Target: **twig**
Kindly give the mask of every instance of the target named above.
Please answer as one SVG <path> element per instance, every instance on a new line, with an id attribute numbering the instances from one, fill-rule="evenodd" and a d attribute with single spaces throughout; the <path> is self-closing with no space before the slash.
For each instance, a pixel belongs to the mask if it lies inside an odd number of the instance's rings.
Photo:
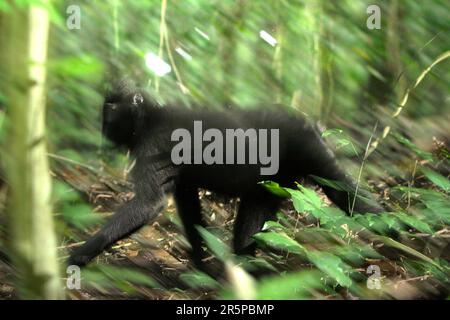
<path id="1" fill-rule="evenodd" d="M 414 168 L 413 169 L 412 176 L 410 181 L 408 181 L 408 191 L 407 195 L 408 199 L 407 210 L 410 206 L 411 200 L 411 188 L 414 183 L 414 179 L 417 167 L 418 161 L 419 160 L 415 160 Z"/>
<path id="2" fill-rule="evenodd" d="M 423 281 L 433 276 L 429 275 L 422 275 L 424 276 L 420 276 L 407 279 L 397 281 L 394 285 L 396 288 L 399 284 L 403 283 L 412 282 L 410 281 L 415 281 L 420 280 L 418 281 Z"/>
<path id="3" fill-rule="evenodd" d="M 117 52 L 119 50 L 120 46 L 119 30 L 118 19 L 118 10 L 119 2 L 118 0 L 114 0 L 113 3 L 113 19 L 114 39 L 114 48 L 116 51 Z"/>
<path id="4" fill-rule="evenodd" d="M 189 92 L 189 91 L 183 83 L 181 76 L 175 63 L 175 61 L 172 54 L 169 42 L 167 26 L 165 28 L 165 42 L 166 50 L 168 54 L 169 60 L 171 64 L 178 82 L 182 92 L 185 94 Z"/>
<path id="5" fill-rule="evenodd" d="M 72 243 L 67 245 L 59 246 L 58 245 L 57 249 L 65 249 L 75 247 L 77 247 L 85 243 L 85 241 L 81 241 L 81 242 Z"/>
<path id="6" fill-rule="evenodd" d="M 63 161 L 80 166 L 95 172 L 97 173 L 98 171 L 99 170 L 93 167 L 79 162 L 75 160 L 51 153 L 47 153 L 47 157 L 48 156 L 55 159 Z"/>
<path id="7" fill-rule="evenodd" d="M 350 212 L 350 216 L 354 215 L 353 214 L 354 208 L 356 201 L 358 191 L 364 166 L 366 161 L 370 154 L 369 152 L 369 148 L 371 144 L 371 142 L 377 128 L 378 122 L 376 122 L 374 128 L 367 144 L 366 147 L 364 155 L 360 168 L 358 175 L 357 182 L 355 189 L 355 194 L 353 200 L 352 206 Z"/>
<path id="8" fill-rule="evenodd" d="M 166 27 L 165 18 L 167 6 L 167 0 L 162 0 L 161 4 L 161 8 L 160 29 L 160 36 L 158 54 L 158 56 L 161 60 L 163 57 L 163 52 L 164 40 L 166 31 Z M 159 78 L 156 74 L 155 77 L 155 89 L 157 93 L 159 90 Z"/>
<path id="9" fill-rule="evenodd" d="M 399 116 L 399 115 L 404 108 L 409 98 L 410 92 L 417 87 L 431 70 L 434 66 L 448 58 L 450 58 L 450 51 L 446 51 L 435 59 L 432 64 L 427 67 L 419 76 L 412 87 L 407 88 L 405 93 L 396 111 L 390 116 L 394 119 Z M 376 139 L 373 143 L 370 149 L 369 154 L 373 152 L 378 146 L 387 136 L 390 132 L 391 128 L 388 124 L 383 130 L 383 133 L 381 137 Z"/>

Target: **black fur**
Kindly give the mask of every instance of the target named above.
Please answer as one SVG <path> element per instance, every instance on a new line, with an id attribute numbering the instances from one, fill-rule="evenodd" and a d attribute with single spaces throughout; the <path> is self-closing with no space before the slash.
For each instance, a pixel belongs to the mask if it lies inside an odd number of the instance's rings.
<path id="1" fill-rule="evenodd" d="M 118 211 L 99 232 L 72 253 L 69 264 L 84 265 L 110 245 L 133 232 L 157 216 L 165 206 L 165 195 L 173 194 L 188 239 L 192 248 L 192 256 L 195 263 L 200 266 L 202 257 L 201 238 L 194 225 L 204 225 L 201 215 L 201 208 L 197 189 L 202 188 L 232 197 L 239 197 L 241 201 L 235 224 L 233 246 L 236 253 L 252 252 L 252 235 L 260 231 L 265 221 L 272 218 L 283 200 L 267 191 L 257 183 L 263 180 L 272 180 L 284 186 L 291 186 L 297 179 L 313 175 L 342 182 L 353 188 L 354 184 L 339 167 L 331 151 L 327 148 L 317 131 L 303 116 L 278 107 L 261 110 L 237 110 L 217 111 L 201 110 L 172 107 L 161 107 L 151 99 L 128 83 L 124 82 L 114 89 L 112 94 L 107 95 L 103 109 L 103 134 L 115 144 L 129 149 L 136 161 L 132 174 L 135 185 L 135 197 Z M 260 165 L 208 165 L 204 164 L 192 165 L 174 165 L 171 160 L 171 150 L 175 143 L 171 141 L 171 132 L 178 128 L 186 128 L 192 133 L 194 120 L 203 120 L 203 129 L 216 128 L 222 131 L 235 128 L 279 129 L 279 172 L 272 176 L 260 176 Z M 336 190 L 330 187 L 324 186 L 324 190 L 328 197 L 344 211 L 349 212 L 350 205 L 348 192 Z M 368 203 L 358 197 L 354 210 L 358 212 L 382 212 L 383 208 L 374 202 Z"/>

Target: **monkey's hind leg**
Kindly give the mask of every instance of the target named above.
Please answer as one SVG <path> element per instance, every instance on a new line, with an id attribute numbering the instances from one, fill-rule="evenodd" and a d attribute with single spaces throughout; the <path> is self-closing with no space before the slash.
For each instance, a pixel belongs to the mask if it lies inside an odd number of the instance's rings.
<path id="1" fill-rule="evenodd" d="M 191 257 L 197 268 L 202 269 L 204 266 L 202 262 L 204 255 L 202 247 L 203 242 L 201 236 L 195 226 L 205 226 L 204 222 L 201 215 L 201 207 L 197 188 L 189 187 L 177 186 L 174 195 L 178 213 L 181 219 L 186 237 L 191 245 Z"/>
<path id="2" fill-rule="evenodd" d="M 253 255 L 256 248 L 256 245 L 252 237 L 261 230 L 265 222 L 266 221 L 274 218 L 275 214 L 283 199 L 264 190 L 258 190 L 253 194 L 242 197 L 235 223 L 234 230 L 233 247 L 236 254 L 248 254 Z"/>

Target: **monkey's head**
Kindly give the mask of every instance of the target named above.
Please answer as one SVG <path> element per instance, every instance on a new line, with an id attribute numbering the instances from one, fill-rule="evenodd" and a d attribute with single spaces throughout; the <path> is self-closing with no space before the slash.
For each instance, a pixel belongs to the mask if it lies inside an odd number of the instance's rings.
<path id="1" fill-rule="evenodd" d="M 136 141 L 136 135 L 137 123 L 142 112 L 141 109 L 144 108 L 144 92 L 137 89 L 131 81 L 127 80 L 122 80 L 107 92 L 103 106 L 102 115 L 102 133 L 106 138 L 112 142 L 118 147 L 132 147 Z"/>

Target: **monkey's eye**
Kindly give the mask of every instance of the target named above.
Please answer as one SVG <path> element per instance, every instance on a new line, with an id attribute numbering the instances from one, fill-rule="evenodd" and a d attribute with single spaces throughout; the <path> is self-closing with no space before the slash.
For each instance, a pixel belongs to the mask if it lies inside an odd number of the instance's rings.
<path id="1" fill-rule="evenodd" d="M 117 109 L 117 105 L 113 103 L 106 103 L 106 106 L 111 110 L 115 110 Z"/>
<path id="2" fill-rule="evenodd" d="M 132 104 L 136 106 L 137 105 L 141 103 L 143 103 L 144 99 L 142 95 L 139 93 L 138 93 L 133 96 L 133 100 Z"/>

